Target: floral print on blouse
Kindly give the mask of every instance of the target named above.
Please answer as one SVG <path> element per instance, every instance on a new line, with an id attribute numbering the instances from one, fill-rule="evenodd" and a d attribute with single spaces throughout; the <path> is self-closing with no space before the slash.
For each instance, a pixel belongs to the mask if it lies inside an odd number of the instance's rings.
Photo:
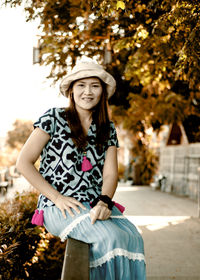
<path id="1" fill-rule="evenodd" d="M 103 152 L 98 152 L 95 145 L 96 131 L 96 126 L 93 121 L 88 131 L 88 144 L 85 150 L 87 154 L 87 158 L 91 163 L 93 168 L 87 172 L 82 171 L 81 166 L 83 158 L 83 152 L 76 147 L 71 138 L 71 131 L 67 122 L 66 117 L 65 108 L 51 108 L 34 123 L 34 128 L 38 127 L 50 135 L 50 139 L 44 148 L 41 154 L 41 159 L 39 171 L 46 180 L 58 191 L 62 194 L 68 196 L 73 197 L 81 202 L 91 201 L 99 195 L 101 194 L 102 182 L 102 175 L 106 152 L 109 146 L 114 146 L 119 147 L 116 131 L 113 122 L 110 122 L 110 136 L 107 144 L 103 146 Z M 43 207 L 54 206 L 53 202 L 43 195 L 41 194 L 39 198 L 39 205 Z"/>

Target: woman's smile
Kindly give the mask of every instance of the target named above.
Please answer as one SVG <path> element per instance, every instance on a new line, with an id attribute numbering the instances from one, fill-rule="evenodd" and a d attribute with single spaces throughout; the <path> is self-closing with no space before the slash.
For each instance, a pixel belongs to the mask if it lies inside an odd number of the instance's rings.
<path id="1" fill-rule="evenodd" d="M 81 79 L 75 82 L 73 86 L 73 94 L 74 100 L 77 110 L 81 109 L 90 110 L 94 108 L 99 102 L 102 94 L 102 87 L 101 83 L 99 79 L 94 77 L 95 78 L 89 78 Z"/>
<path id="2" fill-rule="evenodd" d="M 86 102 L 90 102 L 93 101 L 93 98 L 89 97 L 83 97 L 82 100 Z"/>

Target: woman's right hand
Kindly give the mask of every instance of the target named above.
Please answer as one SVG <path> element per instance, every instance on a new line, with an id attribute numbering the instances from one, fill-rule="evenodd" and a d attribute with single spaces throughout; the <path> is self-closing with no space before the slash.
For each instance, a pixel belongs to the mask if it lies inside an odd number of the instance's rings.
<path id="1" fill-rule="evenodd" d="M 59 194 L 55 200 L 54 202 L 55 204 L 60 210 L 64 218 L 68 218 L 67 217 L 65 213 L 65 209 L 68 212 L 71 217 L 74 217 L 74 213 L 72 211 L 73 208 L 79 215 L 80 213 L 80 208 L 79 210 L 78 206 L 84 210 L 86 210 L 86 208 L 82 203 L 78 201 L 74 198 L 73 197 L 69 197 Z"/>

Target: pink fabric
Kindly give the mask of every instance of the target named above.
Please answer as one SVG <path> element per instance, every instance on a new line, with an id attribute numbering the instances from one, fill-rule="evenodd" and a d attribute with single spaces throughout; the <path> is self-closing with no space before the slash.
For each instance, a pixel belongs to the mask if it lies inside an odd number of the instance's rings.
<path id="1" fill-rule="evenodd" d="M 114 204 L 120 211 L 122 213 L 125 211 L 125 207 L 122 205 L 116 202 L 114 202 Z"/>
<path id="2" fill-rule="evenodd" d="M 82 167 L 82 171 L 88 171 L 92 169 L 92 166 L 90 162 L 86 157 L 85 155 L 83 158 Z"/>
<path id="3" fill-rule="evenodd" d="M 44 221 L 44 217 L 43 215 L 44 211 L 42 210 L 40 210 L 40 213 L 38 209 L 36 209 L 31 221 L 31 223 L 39 226 L 43 226 Z"/>
<path id="4" fill-rule="evenodd" d="M 35 212 L 32 218 L 31 223 L 34 224 L 35 224 L 35 223 L 37 219 L 37 215 L 39 215 L 39 211 L 37 210 L 35 210 Z"/>

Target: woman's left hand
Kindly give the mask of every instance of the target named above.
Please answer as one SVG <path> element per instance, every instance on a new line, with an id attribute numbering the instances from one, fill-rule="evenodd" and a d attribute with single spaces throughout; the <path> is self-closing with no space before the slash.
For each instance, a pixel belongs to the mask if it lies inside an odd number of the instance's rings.
<path id="1" fill-rule="evenodd" d="M 109 218 L 111 214 L 111 210 L 109 209 L 108 208 L 107 204 L 102 201 L 99 201 L 96 206 L 91 209 L 90 212 L 91 223 L 94 224 L 97 219 L 100 220 L 105 220 L 109 219 Z"/>

